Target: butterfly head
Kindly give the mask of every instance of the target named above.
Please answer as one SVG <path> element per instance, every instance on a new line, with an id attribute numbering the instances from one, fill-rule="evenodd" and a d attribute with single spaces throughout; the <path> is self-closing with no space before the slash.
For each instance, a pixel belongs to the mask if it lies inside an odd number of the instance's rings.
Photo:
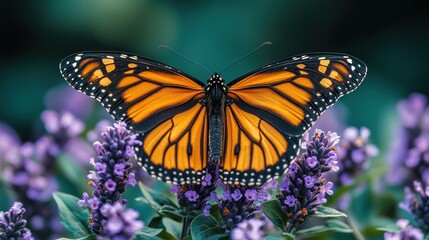
<path id="1" fill-rule="evenodd" d="M 218 98 L 220 99 L 222 95 L 226 93 L 227 88 L 226 88 L 224 79 L 219 75 L 219 74 L 215 73 L 208 79 L 206 89 L 206 93 L 212 95 L 215 99 Z"/>

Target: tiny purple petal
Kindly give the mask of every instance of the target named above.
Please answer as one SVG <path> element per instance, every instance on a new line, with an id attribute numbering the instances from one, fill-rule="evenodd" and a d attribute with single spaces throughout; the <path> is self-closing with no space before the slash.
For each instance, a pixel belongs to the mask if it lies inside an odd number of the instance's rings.
<path id="1" fill-rule="evenodd" d="M 114 174 L 118 176 L 124 176 L 125 164 L 121 163 L 117 163 L 119 164 L 115 164 L 114 167 Z"/>
<path id="2" fill-rule="evenodd" d="M 245 192 L 245 196 L 248 201 L 251 201 L 256 200 L 258 192 L 257 190 L 253 189 L 247 189 Z"/>
<path id="3" fill-rule="evenodd" d="M 309 167 L 312 168 L 316 167 L 318 164 L 318 162 L 317 157 L 313 156 L 310 157 L 306 159 L 308 160 L 306 160 Z"/>
<path id="4" fill-rule="evenodd" d="M 93 146 L 96 151 L 99 155 L 102 155 L 104 151 L 102 144 L 98 141 L 97 141 L 93 143 Z"/>
<path id="5" fill-rule="evenodd" d="M 288 197 L 287 195 L 284 201 L 284 202 L 287 206 L 292 207 L 296 205 L 297 201 L 297 199 L 293 196 L 289 195 Z"/>
<path id="6" fill-rule="evenodd" d="M 107 190 L 111 192 L 115 191 L 116 189 L 116 187 L 117 183 L 111 179 L 108 179 L 105 183 L 104 185 Z"/>
<path id="7" fill-rule="evenodd" d="M 179 193 L 180 195 L 180 186 L 177 184 L 173 184 L 170 189 L 170 192 L 178 195 Z"/>
<path id="8" fill-rule="evenodd" d="M 127 178 L 126 184 L 130 185 L 134 187 L 137 183 L 135 176 L 135 174 L 133 173 L 129 173 L 128 176 L 128 180 Z"/>
<path id="9" fill-rule="evenodd" d="M 311 176 L 306 176 L 305 178 L 304 176 L 305 187 L 308 189 L 312 188 L 314 185 L 317 179 L 315 177 Z"/>
<path id="10" fill-rule="evenodd" d="M 199 196 L 195 191 L 191 190 L 185 192 L 185 196 L 190 202 L 194 202 L 197 201 L 198 197 L 199 199 Z"/>
<path id="11" fill-rule="evenodd" d="M 233 193 L 232 192 L 231 196 L 234 200 L 235 201 L 239 201 L 242 197 L 243 196 L 239 189 L 235 189 Z"/>
<path id="12" fill-rule="evenodd" d="M 210 214 L 211 204 L 206 204 L 205 206 L 204 204 L 203 210 L 203 214 L 206 216 L 210 216 Z"/>

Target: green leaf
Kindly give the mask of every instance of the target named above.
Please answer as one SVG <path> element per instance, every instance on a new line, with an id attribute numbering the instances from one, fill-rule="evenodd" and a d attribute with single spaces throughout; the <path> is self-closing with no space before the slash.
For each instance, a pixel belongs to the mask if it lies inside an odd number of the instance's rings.
<path id="1" fill-rule="evenodd" d="M 394 233 L 402 231 L 401 230 L 401 229 L 398 225 L 394 224 L 390 224 L 392 225 L 388 225 L 381 227 L 375 229 L 386 232 L 390 232 Z"/>
<path id="2" fill-rule="evenodd" d="M 222 216 L 221 215 L 220 213 L 218 204 L 215 204 L 211 205 L 210 211 L 210 215 L 216 219 L 214 220 L 221 221 Z"/>
<path id="3" fill-rule="evenodd" d="M 295 233 L 296 236 L 300 238 L 314 238 L 314 237 L 322 235 L 329 232 L 335 232 L 350 233 L 354 231 L 345 223 L 338 220 L 333 219 L 325 222 L 325 224 L 323 225 L 314 226 L 309 228 L 300 230 L 296 232 Z"/>
<path id="4" fill-rule="evenodd" d="M 69 235 L 74 238 L 81 238 L 90 235 L 92 233 L 88 225 L 88 219 L 90 215 L 89 211 L 87 209 L 79 207 L 77 203 L 78 199 L 77 197 L 67 194 L 59 192 L 54 192 L 53 197 L 58 207 L 60 216 L 61 222 L 64 228 Z"/>
<path id="5" fill-rule="evenodd" d="M 211 237 L 216 237 L 211 240 L 217 239 L 221 239 L 219 238 L 226 236 L 223 230 L 218 227 L 218 223 L 213 217 L 209 216 L 199 215 L 191 222 L 191 235 L 193 239 L 208 239 Z"/>
<path id="6" fill-rule="evenodd" d="M 56 240 L 96 240 L 97 238 L 98 237 L 94 234 L 89 235 L 84 237 L 78 238 L 60 238 Z"/>
<path id="7" fill-rule="evenodd" d="M 59 167 L 61 171 L 67 178 L 68 179 L 77 186 L 81 185 L 82 183 L 82 179 L 86 179 L 86 174 L 82 171 L 82 167 L 78 165 L 76 160 L 72 159 L 69 155 L 65 154 L 61 154 L 57 159 L 57 162 Z"/>
<path id="8" fill-rule="evenodd" d="M 147 227 L 144 227 L 142 230 L 137 232 L 137 235 L 144 235 L 150 237 L 154 237 L 156 236 L 163 231 L 163 229 L 159 229 Z"/>
<path id="9" fill-rule="evenodd" d="M 337 210 L 333 208 L 328 207 L 319 205 L 318 207 L 317 205 L 317 210 L 314 216 L 312 217 L 327 218 L 345 217 L 347 217 L 348 216 L 344 213 Z"/>
<path id="10" fill-rule="evenodd" d="M 156 217 L 155 217 L 149 222 L 148 227 L 159 229 L 163 229 L 163 230 L 157 237 L 158 239 L 169 240 L 173 240 L 177 238 L 175 236 L 168 231 L 172 229 L 172 227 L 170 226 L 168 226 L 168 219 L 163 219 L 162 217 L 158 216 Z M 143 239 L 148 239 L 147 237 L 143 237 L 141 236 L 138 238 Z M 167 222 L 167 226 L 165 225 L 163 220 L 165 220 Z"/>
<path id="11" fill-rule="evenodd" d="M 261 240 L 296 240 L 295 235 L 294 235 L 290 233 L 282 233 L 282 235 L 277 234 L 275 235 L 270 235 L 266 236 Z"/>
<path id="12" fill-rule="evenodd" d="M 139 186 L 144 198 L 145 202 L 149 205 L 157 212 L 163 206 L 170 206 L 175 208 L 176 210 L 179 209 L 178 204 L 170 198 L 164 194 L 159 191 L 155 191 L 149 188 L 143 184 L 144 183 L 139 182 Z M 143 199 L 139 198 L 137 199 L 141 200 Z"/>
<path id="13" fill-rule="evenodd" d="M 262 210 L 264 213 L 271 221 L 274 225 L 282 229 L 286 226 L 287 222 L 287 217 L 283 211 L 281 210 L 281 206 L 279 201 L 277 200 L 269 200 L 271 201 L 264 202 L 261 206 Z"/>
<path id="14" fill-rule="evenodd" d="M 161 216 L 164 216 L 169 218 L 175 221 L 181 222 L 184 217 L 186 217 L 181 210 L 177 210 L 177 209 L 168 205 L 161 207 L 158 212 Z"/>
<path id="15" fill-rule="evenodd" d="M 224 234 L 218 234 L 208 237 L 207 240 L 229 240 L 230 238 L 227 234 L 223 233 Z"/>

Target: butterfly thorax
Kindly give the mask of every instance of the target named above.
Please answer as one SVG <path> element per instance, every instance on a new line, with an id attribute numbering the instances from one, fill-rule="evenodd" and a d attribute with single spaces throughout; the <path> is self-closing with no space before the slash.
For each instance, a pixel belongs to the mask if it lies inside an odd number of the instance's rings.
<path id="1" fill-rule="evenodd" d="M 223 149 L 222 147 L 225 110 L 226 88 L 223 79 L 216 73 L 209 78 L 207 83 L 206 90 L 206 95 L 207 111 L 209 122 L 209 145 L 208 154 L 210 162 L 215 164 L 220 163 Z"/>

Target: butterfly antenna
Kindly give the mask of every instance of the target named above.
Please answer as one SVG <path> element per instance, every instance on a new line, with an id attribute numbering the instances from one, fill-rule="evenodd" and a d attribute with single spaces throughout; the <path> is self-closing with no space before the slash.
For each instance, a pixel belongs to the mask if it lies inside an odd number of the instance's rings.
<path id="1" fill-rule="evenodd" d="M 223 69 L 220 73 L 220 74 L 224 72 L 232 66 L 239 62 L 245 58 L 251 55 L 257 51 L 261 48 L 267 45 L 272 45 L 272 43 L 268 41 L 267 41 L 265 42 L 264 42 L 257 47 L 253 50 L 249 52 L 243 56 L 233 62 Z"/>
<path id="2" fill-rule="evenodd" d="M 164 45 L 160 45 L 159 48 L 162 49 L 166 49 L 170 51 L 180 57 L 200 67 L 207 71 L 210 74 L 214 73 L 208 69 L 208 68 L 197 62 L 187 57 L 180 53 L 168 46 Z"/>

